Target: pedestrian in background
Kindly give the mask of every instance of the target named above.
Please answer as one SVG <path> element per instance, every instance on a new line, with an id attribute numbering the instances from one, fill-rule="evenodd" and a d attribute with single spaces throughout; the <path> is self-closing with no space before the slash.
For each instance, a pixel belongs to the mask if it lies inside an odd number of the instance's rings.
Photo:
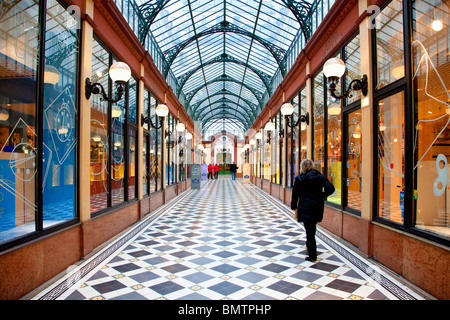
<path id="1" fill-rule="evenodd" d="M 208 181 L 210 178 L 213 179 L 214 166 L 210 163 L 208 166 L 208 177 L 207 175 Z"/>
<path id="2" fill-rule="evenodd" d="M 216 163 L 214 166 L 214 173 L 215 179 L 218 179 L 219 165 Z"/>
<path id="3" fill-rule="evenodd" d="M 316 224 L 323 220 L 324 206 L 324 202 L 325 198 L 334 193 L 335 189 L 327 177 L 322 174 L 314 168 L 314 163 L 309 159 L 305 159 L 301 161 L 300 169 L 300 173 L 295 179 L 292 193 L 291 206 L 291 210 L 297 210 L 297 219 L 299 222 L 303 222 L 306 232 L 306 245 L 308 252 L 308 257 L 305 259 L 313 262 L 317 260 L 317 253 L 315 237 L 316 229 Z"/>
<path id="4" fill-rule="evenodd" d="M 239 167 L 237 167 L 237 166 L 234 161 L 230 166 L 230 170 L 232 178 L 232 180 L 235 180 L 236 176 L 236 172 Z"/>

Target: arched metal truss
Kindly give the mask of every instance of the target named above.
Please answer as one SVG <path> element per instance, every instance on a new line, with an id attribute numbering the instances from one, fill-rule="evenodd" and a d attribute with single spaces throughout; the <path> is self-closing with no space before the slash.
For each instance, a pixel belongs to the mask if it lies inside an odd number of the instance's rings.
<path id="1" fill-rule="evenodd" d="M 185 94 L 186 96 L 186 101 L 188 105 L 192 99 L 199 90 L 208 85 L 213 83 L 223 81 L 227 81 L 234 82 L 240 84 L 252 92 L 261 107 L 263 107 L 262 104 L 262 97 L 263 93 L 260 92 L 240 81 L 229 76 L 225 75 L 221 75 L 221 76 L 215 78 L 201 85 L 189 92 Z"/>
<path id="2" fill-rule="evenodd" d="M 290 49 L 292 42 L 302 36 L 307 42 L 312 35 L 313 21 L 313 13 L 324 0 L 274 0 L 270 1 L 258 0 L 128 0 L 129 10 L 133 9 L 135 18 L 133 24 L 138 26 L 137 36 L 143 45 L 156 43 L 160 54 L 158 67 L 165 78 L 175 82 L 174 91 L 192 118 L 202 120 L 202 126 L 213 123 L 214 129 L 220 121 L 229 125 L 234 120 L 242 131 L 248 129 L 264 107 L 264 99 L 273 94 L 274 86 L 272 82 L 278 71 L 283 78 L 287 72 L 286 54 Z M 216 97 L 220 95 L 224 96 L 220 100 Z M 222 108 L 224 113 L 216 111 Z"/>
<path id="3" fill-rule="evenodd" d="M 201 110 L 199 110 L 195 119 L 195 120 L 202 121 L 208 113 L 212 113 L 214 111 L 218 109 L 229 109 L 233 110 L 237 113 L 238 113 L 246 120 L 247 124 L 247 125 L 252 126 L 251 125 L 254 120 L 252 114 L 248 112 L 249 111 L 244 108 L 240 107 L 241 106 L 237 103 L 233 101 L 226 98 L 223 98 L 216 101 L 211 104 L 206 106 Z M 237 106 L 237 108 L 233 108 L 228 105 L 232 104 Z M 204 112 L 207 108 L 211 108 L 209 112 L 205 113 Z M 220 106 L 214 106 L 218 104 L 220 104 Z"/>
<path id="4" fill-rule="evenodd" d="M 245 62 L 239 60 L 227 54 L 222 54 L 200 65 L 195 68 L 190 70 L 184 74 L 177 78 L 179 85 L 179 90 L 175 93 L 179 96 L 184 85 L 192 75 L 206 66 L 217 63 L 224 63 L 228 62 L 237 64 L 246 67 L 255 73 L 261 80 L 265 86 L 270 96 L 272 94 L 270 84 L 272 77 L 264 72 L 252 66 Z"/>
<path id="5" fill-rule="evenodd" d="M 206 30 L 199 33 L 195 35 L 176 45 L 170 49 L 164 52 L 166 59 L 166 64 L 163 73 L 164 77 L 167 77 L 170 67 L 177 56 L 182 50 L 192 42 L 197 40 L 197 39 L 211 34 L 218 33 L 222 33 L 229 32 L 239 34 L 248 37 L 257 41 L 263 45 L 270 52 L 277 62 L 283 76 L 285 76 L 286 71 L 284 57 L 286 51 L 281 48 L 258 36 L 227 21 L 223 21 L 211 27 Z"/>
<path id="6" fill-rule="evenodd" d="M 225 89 L 222 89 L 222 90 L 215 93 L 211 94 L 203 99 L 194 104 L 189 106 L 188 110 L 187 110 L 190 116 L 192 116 L 196 113 L 198 108 L 206 101 L 209 99 L 219 95 L 236 97 L 244 102 L 249 106 L 252 111 L 253 117 L 257 118 L 256 117 L 262 109 L 261 109 L 259 105 L 257 105 L 237 94 L 232 92 Z"/>

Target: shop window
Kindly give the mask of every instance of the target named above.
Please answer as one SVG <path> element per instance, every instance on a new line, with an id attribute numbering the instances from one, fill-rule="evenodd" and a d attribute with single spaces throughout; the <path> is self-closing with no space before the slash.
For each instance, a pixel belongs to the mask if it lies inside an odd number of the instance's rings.
<path id="1" fill-rule="evenodd" d="M 133 160 L 135 164 L 135 154 L 131 152 L 131 143 L 135 142 L 131 138 L 136 136 L 137 126 L 129 123 L 129 107 L 135 110 L 136 92 L 136 81 L 133 77 L 128 83 L 124 97 L 115 103 L 103 101 L 101 95 L 94 95 L 90 96 L 91 106 L 91 164 L 90 199 L 91 213 L 122 203 L 129 200 L 130 190 L 134 188 L 133 179 L 129 179 L 133 173 L 129 172 L 133 169 Z M 92 52 L 92 70 L 91 81 L 100 83 L 104 87 L 106 92 L 114 92 L 115 87 L 108 75 L 109 67 L 115 60 L 111 53 L 98 41 L 94 38 Z M 137 195 L 132 191 L 133 198 Z"/>
<path id="2" fill-rule="evenodd" d="M 346 120 L 344 128 L 346 128 L 346 162 L 346 180 L 347 202 L 347 207 L 360 211 L 361 211 L 362 193 L 362 142 L 361 119 L 361 109 L 346 114 Z"/>
<path id="3" fill-rule="evenodd" d="M 271 158 L 273 138 L 273 131 L 268 131 L 264 130 L 264 139 L 262 144 L 263 156 L 263 178 L 266 179 L 270 179 L 271 177 L 271 171 L 272 165 Z M 269 121 L 273 121 L 271 120 L 269 119 Z"/>
<path id="4" fill-rule="evenodd" d="M 414 144 L 414 163 L 415 183 L 413 199 L 415 200 L 415 227 L 448 238 L 450 237 L 450 193 L 448 181 L 450 177 L 449 171 L 450 151 L 450 76 L 449 32 L 450 18 L 450 8 L 444 1 L 418 1 L 413 2 L 413 36 L 412 49 L 415 99 L 414 110 L 415 117 Z"/>
<path id="5" fill-rule="evenodd" d="M 376 17 L 375 25 L 376 27 L 376 48 L 377 74 L 376 89 L 380 89 L 395 81 L 404 77 L 405 76 L 404 57 L 403 24 L 402 1 L 398 0 L 392 0 Z"/>
<path id="6" fill-rule="evenodd" d="M 307 158 L 307 130 L 308 126 L 305 122 L 301 122 L 300 125 L 300 158 L 299 162 L 302 160 Z M 306 85 L 300 92 L 300 101 L 301 115 L 306 115 L 307 111 L 307 94 Z M 299 165 L 296 167 L 299 168 Z"/>
<path id="7" fill-rule="evenodd" d="M 342 170 L 341 163 L 342 165 L 341 125 L 342 105 L 343 99 L 336 99 L 331 96 L 327 87 L 327 98 L 326 102 L 327 106 L 327 174 L 328 178 L 335 188 L 335 192 L 327 198 L 327 200 L 338 205 L 341 204 L 341 192 L 342 188 L 341 183 L 342 180 L 341 175 Z M 341 87 L 339 82 L 336 86 L 336 91 L 341 93 Z M 336 57 L 341 58 L 338 54 Z"/>
<path id="8" fill-rule="evenodd" d="M 404 164 L 404 92 L 401 91 L 377 102 L 378 141 L 378 197 L 379 203 L 377 216 L 401 224 L 403 224 L 404 218 Z"/>
<path id="9" fill-rule="evenodd" d="M 324 76 L 322 71 L 316 75 L 313 80 L 313 118 L 311 119 L 313 123 L 313 137 L 314 141 L 313 145 L 314 149 L 313 156 L 315 166 L 318 171 L 325 174 L 325 128 L 324 119 L 325 115 L 324 110 Z"/>
<path id="10" fill-rule="evenodd" d="M 279 134 L 282 128 L 282 116 L 280 112 L 274 117 L 275 130 L 272 137 L 273 141 L 272 163 L 273 168 L 272 173 L 272 182 L 278 184 L 282 183 L 280 177 L 281 175 L 280 169 L 281 161 L 281 153 L 282 139 Z"/>
<path id="11" fill-rule="evenodd" d="M 150 157 L 149 150 L 150 138 L 148 134 L 144 132 L 143 151 L 143 172 L 142 170 L 143 177 L 143 195 L 148 195 L 149 193 L 149 183 L 150 179 L 149 170 Z"/>
<path id="12" fill-rule="evenodd" d="M 0 17 L 0 220 L 0 244 L 33 233 L 38 237 L 40 231 L 76 218 L 76 190 L 75 177 L 77 122 L 77 69 L 79 38 L 79 26 L 76 19 L 70 15 L 60 3 L 54 0 L 46 1 L 16 1 L 10 10 L 2 10 Z M 45 19 L 45 41 L 39 38 L 40 22 Z M 38 60 L 39 48 L 44 48 L 45 56 Z M 48 6 L 45 15 L 40 17 L 42 5 Z M 38 114 L 42 116 L 42 126 L 39 130 Z M 38 174 L 38 168 L 42 168 L 41 175 Z M 41 145 L 37 139 L 42 136 Z"/>

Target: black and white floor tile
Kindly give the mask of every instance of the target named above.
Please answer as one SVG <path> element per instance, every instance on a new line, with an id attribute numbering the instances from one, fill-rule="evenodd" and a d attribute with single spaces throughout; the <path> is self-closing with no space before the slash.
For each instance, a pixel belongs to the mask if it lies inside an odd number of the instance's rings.
<path id="1" fill-rule="evenodd" d="M 245 184 L 239 179 L 232 181 L 228 176 L 221 176 L 218 180 L 204 181 L 200 190 L 188 190 L 150 215 L 129 232 L 86 261 L 69 270 L 66 275 L 36 295 L 32 299 L 87 300 L 159 300 L 225 300 L 375 300 L 424 299 L 403 284 L 398 283 L 380 270 L 331 239 L 322 231 L 318 231 L 318 261 L 314 263 L 306 260 L 305 233 L 302 225 L 296 222 L 289 213 L 290 209 L 279 201 L 251 184 Z"/>

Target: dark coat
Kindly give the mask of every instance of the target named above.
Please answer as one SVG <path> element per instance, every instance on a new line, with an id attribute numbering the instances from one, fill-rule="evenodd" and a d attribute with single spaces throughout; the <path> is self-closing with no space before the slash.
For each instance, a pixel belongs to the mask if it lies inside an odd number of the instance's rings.
<path id="1" fill-rule="evenodd" d="M 239 167 L 238 168 L 236 164 L 230 164 L 230 172 L 236 172 Z"/>
<path id="2" fill-rule="evenodd" d="M 325 198 L 334 193 L 335 189 L 334 187 L 326 177 L 317 170 L 311 170 L 303 174 L 298 175 L 295 179 L 292 193 L 291 208 L 292 210 L 298 209 L 297 216 L 298 221 L 303 222 L 319 222 L 323 220 L 324 204 Z"/>

